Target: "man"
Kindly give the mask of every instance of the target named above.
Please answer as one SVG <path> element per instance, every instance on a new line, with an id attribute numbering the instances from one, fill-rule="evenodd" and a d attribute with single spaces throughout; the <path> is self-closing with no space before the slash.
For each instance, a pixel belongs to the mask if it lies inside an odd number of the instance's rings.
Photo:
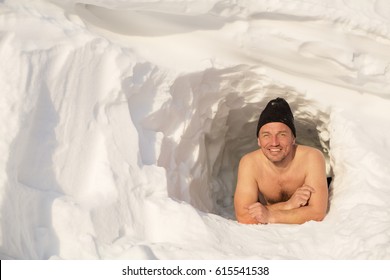
<path id="1" fill-rule="evenodd" d="M 325 216 L 328 205 L 328 190 L 324 155 L 316 148 L 295 144 L 296 133 L 294 122 L 294 118 L 288 103 L 283 98 L 276 98 L 268 103 L 260 116 L 257 128 L 257 133 L 259 149 L 244 155 L 239 164 L 237 184 L 234 199 L 235 212 L 238 222 L 248 224 L 263 224 L 274 223 L 301 224 L 310 220 L 321 221 Z"/>

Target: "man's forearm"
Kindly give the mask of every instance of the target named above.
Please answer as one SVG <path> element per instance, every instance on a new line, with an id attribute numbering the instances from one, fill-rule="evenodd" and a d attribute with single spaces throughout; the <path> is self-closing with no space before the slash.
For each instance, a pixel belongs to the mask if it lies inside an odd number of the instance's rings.
<path id="1" fill-rule="evenodd" d="M 288 201 L 285 202 L 281 202 L 273 204 L 265 205 L 266 208 L 271 211 L 282 210 L 289 210 L 294 209 Z"/>
<path id="2" fill-rule="evenodd" d="M 236 218 L 239 223 L 246 224 L 257 224 L 258 222 L 255 218 L 251 216 L 249 212 L 249 207 L 253 204 L 245 205 L 244 203 L 244 205 L 237 203 L 235 206 L 235 210 Z"/>
<path id="3" fill-rule="evenodd" d="M 275 223 L 296 224 L 301 224 L 311 220 L 318 221 L 322 221 L 326 214 L 315 209 L 311 206 L 305 206 L 299 208 L 288 210 L 275 210 L 269 209 L 270 213 L 269 223 Z"/>

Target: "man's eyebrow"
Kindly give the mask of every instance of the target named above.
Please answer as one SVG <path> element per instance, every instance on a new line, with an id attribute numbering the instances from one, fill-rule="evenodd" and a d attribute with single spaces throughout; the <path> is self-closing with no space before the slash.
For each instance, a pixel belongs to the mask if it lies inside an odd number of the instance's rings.
<path id="1" fill-rule="evenodd" d="M 282 131 L 277 131 L 276 134 L 284 133 L 288 133 L 288 130 L 280 130 Z M 272 133 L 268 131 L 265 131 L 260 133 L 262 135 L 266 134 L 270 134 Z"/>

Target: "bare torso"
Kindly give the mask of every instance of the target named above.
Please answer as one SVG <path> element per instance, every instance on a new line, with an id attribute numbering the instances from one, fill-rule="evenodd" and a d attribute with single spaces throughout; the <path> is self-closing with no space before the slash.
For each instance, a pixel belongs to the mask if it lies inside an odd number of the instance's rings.
<path id="1" fill-rule="evenodd" d="M 275 167 L 271 166 L 260 149 L 247 155 L 252 158 L 255 163 L 253 167 L 253 175 L 257 183 L 260 194 L 260 201 L 268 205 L 286 201 L 291 197 L 296 190 L 304 184 L 306 175 L 305 163 L 305 157 L 310 151 L 311 147 L 301 146 L 296 146 L 293 159 L 289 165 L 289 166 L 279 169 L 275 169 Z"/>

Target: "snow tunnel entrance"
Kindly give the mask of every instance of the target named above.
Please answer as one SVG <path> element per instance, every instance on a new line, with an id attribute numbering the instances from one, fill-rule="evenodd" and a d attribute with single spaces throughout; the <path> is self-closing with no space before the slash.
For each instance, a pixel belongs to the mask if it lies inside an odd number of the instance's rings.
<path id="1" fill-rule="evenodd" d="M 294 114 L 297 133 L 297 143 L 311 146 L 321 149 L 328 160 L 329 140 L 328 124 L 329 120 L 329 114 L 320 110 L 312 101 L 305 99 L 304 95 L 285 85 L 278 84 L 260 71 L 246 66 L 239 66 L 227 69 L 209 69 L 203 72 L 182 76 L 174 80 L 169 90 L 170 97 L 163 106 L 143 120 L 143 126 L 158 132 L 160 139 L 160 149 L 156 164 L 166 168 L 168 192 L 169 196 L 175 199 L 188 202 L 199 210 L 220 215 L 227 218 L 234 218 L 233 198 L 236 184 L 238 164 L 241 157 L 248 152 L 258 149 L 256 135 L 256 128 L 259 115 L 269 100 L 278 97 L 283 97 L 288 101 Z M 328 161 L 328 172 L 330 172 L 329 159 Z"/>

